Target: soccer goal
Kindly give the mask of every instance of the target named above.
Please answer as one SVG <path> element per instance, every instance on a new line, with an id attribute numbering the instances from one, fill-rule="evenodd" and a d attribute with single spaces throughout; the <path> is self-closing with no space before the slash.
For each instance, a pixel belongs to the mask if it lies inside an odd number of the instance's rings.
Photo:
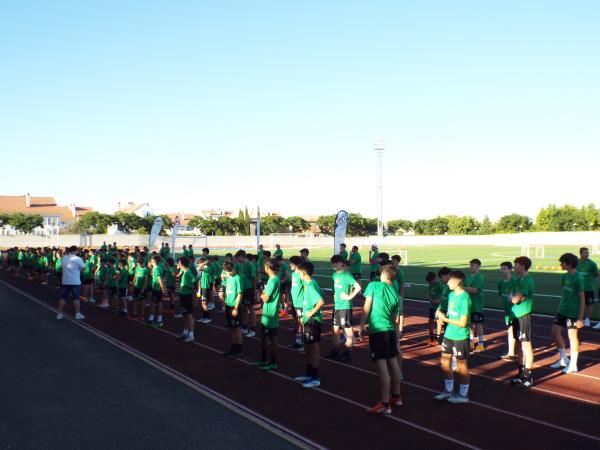
<path id="1" fill-rule="evenodd" d="M 592 255 L 600 255 L 600 245 L 592 245 L 591 250 Z"/>
<path id="2" fill-rule="evenodd" d="M 183 235 L 181 236 L 177 236 L 176 241 L 176 248 L 182 249 L 184 245 L 187 247 L 191 245 L 196 249 L 200 250 L 205 247 L 208 247 L 208 241 L 207 236 L 193 236 Z M 171 240 L 169 239 L 165 241 L 171 245 Z"/>
<path id="3" fill-rule="evenodd" d="M 404 266 L 408 266 L 409 262 L 408 257 L 408 250 L 406 249 L 400 249 L 397 254 L 401 257 L 400 265 Z"/>
<path id="4" fill-rule="evenodd" d="M 521 248 L 521 256 L 526 256 L 530 258 L 535 257 L 533 258 L 541 259 L 545 258 L 545 247 L 542 245 L 523 245 Z"/>

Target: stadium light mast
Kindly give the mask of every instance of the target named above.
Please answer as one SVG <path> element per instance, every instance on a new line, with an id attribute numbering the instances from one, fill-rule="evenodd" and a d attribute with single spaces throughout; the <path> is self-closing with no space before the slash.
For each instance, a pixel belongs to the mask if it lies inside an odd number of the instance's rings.
<path id="1" fill-rule="evenodd" d="M 377 221 L 378 235 L 381 239 L 383 236 L 383 205 L 382 201 L 383 181 L 383 171 L 382 164 L 383 154 L 385 147 L 385 142 L 379 139 L 375 141 L 374 149 L 376 153 L 377 167 Z"/>

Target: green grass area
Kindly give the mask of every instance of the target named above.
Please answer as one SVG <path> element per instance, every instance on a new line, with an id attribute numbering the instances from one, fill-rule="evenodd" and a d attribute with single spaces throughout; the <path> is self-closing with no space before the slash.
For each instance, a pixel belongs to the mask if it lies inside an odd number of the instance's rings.
<path id="1" fill-rule="evenodd" d="M 405 294 L 407 298 L 424 299 L 428 298 L 425 276 L 428 271 L 436 272 L 443 266 L 468 271 L 469 261 L 475 257 L 482 261 L 482 273 L 485 279 L 485 291 L 484 296 L 486 307 L 501 308 L 501 304 L 497 294 L 497 282 L 500 277 L 499 264 L 504 261 L 512 261 L 521 254 L 521 247 L 467 246 L 421 246 L 402 248 L 408 251 L 408 266 L 403 266 L 406 276 L 406 282 L 411 286 L 406 288 Z M 535 257 L 535 249 L 531 248 L 531 258 L 533 262 L 531 273 L 536 284 L 535 312 L 554 315 L 559 304 L 561 292 L 561 272 L 558 262 L 560 255 L 567 252 L 578 254 L 578 247 L 546 246 L 544 250 L 544 257 Z M 317 280 L 322 287 L 331 288 L 329 259 L 333 250 L 320 248 L 311 250 L 309 256 L 316 268 Z M 363 278 L 367 279 L 370 271 L 368 264 L 368 248 L 360 249 L 363 262 L 362 272 Z M 380 251 L 387 252 L 391 255 L 398 254 L 401 248 L 381 246 Z M 298 249 L 284 249 L 284 258 L 298 253 Z M 591 258 L 599 262 L 600 258 L 594 254 Z M 220 251 L 216 254 L 225 254 L 227 251 Z M 598 318 L 598 310 L 594 315 Z"/>

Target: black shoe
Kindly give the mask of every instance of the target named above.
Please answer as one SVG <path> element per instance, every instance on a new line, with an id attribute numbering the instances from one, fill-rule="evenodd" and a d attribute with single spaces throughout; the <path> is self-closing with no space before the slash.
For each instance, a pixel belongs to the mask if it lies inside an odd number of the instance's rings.
<path id="1" fill-rule="evenodd" d="M 341 353 L 337 359 L 337 360 L 343 362 L 349 362 L 351 359 L 351 353 L 348 351 L 344 351 L 342 354 Z"/>
<path id="2" fill-rule="evenodd" d="M 331 359 L 333 359 L 337 358 L 339 353 L 337 349 L 334 348 L 333 350 L 332 348 L 328 354 L 324 356 L 324 358 Z"/>
<path id="3" fill-rule="evenodd" d="M 504 354 L 499 357 L 499 360 L 510 361 L 515 361 L 517 360 L 517 356 L 515 355 Z"/>
<path id="4" fill-rule="evenodd" d="M 533 385 L 533 381 L 532 377 L 530 377 L 522 379 L 522 382 L 517 386 L 522 389 L 527 389 L 532 387 Z"/>

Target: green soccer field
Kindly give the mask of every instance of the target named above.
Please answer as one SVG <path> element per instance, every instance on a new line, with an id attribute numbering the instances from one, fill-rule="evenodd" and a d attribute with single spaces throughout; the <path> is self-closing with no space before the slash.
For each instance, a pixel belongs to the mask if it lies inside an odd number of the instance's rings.
<path id="1" fill-rule="evenodd" d="M 500 277 L 500 264 L 504 261 L 512 261 L 521 254 L 521 247 L 467 246 L 425 246 L 400 248 L 381 246 L 380 252 L 387 252 L 392 256 L 402 250 L 408 250 L 408 266 L 403 266 L 406 276 L 407 287 L 404 293 L 407 298 L 428 299 L 425 277 L 428 271 L 437 272 L 442 266 L 467 271 L 470 259 L 477 258 L 482 261 L 482 273 L 485 279 L 485 289 L 484 298 L 486 307 L 501 308 L 501 304 L 497 294 L 497 282 Z M 544 246 L 544 257 L 535 257 L 535 248 L 530 249 L 533 266 L 530 272 L 536 284 L 535 312 L 554 315 L 559 303 L 561 292 L 561 272 L 558 261 L 560 255 L 567 252 L 578 254 L 578 247 Z M 309 258 L 315 264 L 317 280 L 323 288 L 331 288 L 331 284 L 329 259 L 332 253 L 330 248 L 311 249 Z M 362 271 L 363 279 L 368 280 L 370 270 L 368 264 L 368 247 L 359 249 L 363 260 Z M 298 253 L 299 249 L 284 249 L 284 255 L 286 259 Z M 600 258 L 594 255 L 590 257 L 598 263 Z M 593 315 L 598 318 L 597 308 Z M 218 255 L 226 251 L 217 251 Z"/>

